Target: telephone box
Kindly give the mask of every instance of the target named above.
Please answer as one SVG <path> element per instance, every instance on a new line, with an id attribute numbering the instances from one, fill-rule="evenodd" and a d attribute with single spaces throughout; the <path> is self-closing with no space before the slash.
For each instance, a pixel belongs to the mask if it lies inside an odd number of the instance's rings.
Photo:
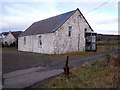
<path id="1" fill-rule="evenodd" d="M 86 32 L 85 35 L 85 50 L 88 51 L 96 51 L 97 49 L 97 40 L 96 42 L 97 38 L 96 40 L 97 34 L 97 33 L 90 32 Z"/>

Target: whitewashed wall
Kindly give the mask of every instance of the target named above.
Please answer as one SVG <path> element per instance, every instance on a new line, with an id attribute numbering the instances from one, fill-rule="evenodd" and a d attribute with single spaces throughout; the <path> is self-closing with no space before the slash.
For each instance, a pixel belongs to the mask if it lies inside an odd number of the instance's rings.
<path id="1" fill-rule="evenodd" d="M 11 33 L 10 31 L 9 34 L 5 37 L 3 39 L 3 43 L 4 45 L 6 41 L 8 45 L 9 45 L 16 41 L 16 39 Z"/>
<path id="2" fill-rule="evenodd" d="M 52 54 L 58 54 L 74 51 L 83 51 L 85 48 L 85 39 L 84 35 L 85 31 L 85 28 L 87 28 L 87 32 L 92 32 L 91 30 L 83 18 L 80 14 L 79 11 L 76 11 L 60 28 L 53 33 L 41 34 L 42 45 L 40 47 L 39 42 L 39 38 L 40 34 L 38 35 L 34 35 L 19 37 L 18 40 L 18 50 L 22 51 L 33 52 L 39 53 Z M 71 36 L 68 36 L 68 28 L 70 24 L 72 27 Z M 26 37 L 26 43 L 24 46 L 24 37 Z"/>
<path id="3" fill-rule="evenodd" d="M 53 33 L 49 33 L 47 34 L 43 34 L 33 35 L 20 37 L 18 39 L 18 50 L 23 51 L 31 52 L 40 53 L 53 54 L 53 50 L 54 48 L 53 44 L 54 40 L 55 37 L 54 37 Z M 39 36 L 41 36 L 42 45 L 38 44 L 40 43 L 39 40 Z M 24 37 L 26 38 L 26 44 L 24 44 Z"/>

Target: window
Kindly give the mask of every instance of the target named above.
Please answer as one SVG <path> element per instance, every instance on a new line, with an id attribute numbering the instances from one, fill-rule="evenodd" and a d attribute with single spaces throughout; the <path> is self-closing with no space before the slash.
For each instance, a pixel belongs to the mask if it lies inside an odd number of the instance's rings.
<path id="1" fill-rule="evenodd" d="M 71 36 L 72 26 L 70 24 L 68 28 L 69 29 L 68 32 L 68 36 Z"/>
<path id="2" fill-rule="evenodd" d="M 42 43 L 41 36 L 39 36 L 39 44 L 41 47 Z"/>
<path id="3" fill-rule="evenodd" d="M 87 28 L 85 28 L 84 33 L 85 31 L 84 35 L 86 38 L 86 34 Z"/>
<path id="4" fill-rule="evenodd" d="M 81 19 L 82 17 L 82 15 L 78 15 L 80 16 Z"/>
<path id="5" fill-rule="evenodd" d="M 24 46 L 26 43 L 26 37 L 24 37 Z"/>
<path id="6" fill-rule="evenodd" d="M 85 33 L 87 30 L 87 28 L 85 28 Z"/>

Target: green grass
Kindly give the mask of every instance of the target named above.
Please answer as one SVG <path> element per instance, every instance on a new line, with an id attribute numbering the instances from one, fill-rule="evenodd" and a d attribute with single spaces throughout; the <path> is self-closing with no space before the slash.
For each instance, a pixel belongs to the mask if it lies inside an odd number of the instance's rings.
<path id="1" fill-rule="evenodd" d="M 116 45 L 120 44 L 120 40 L 111 40 L 109 41 L 97 41 L 97 45 L 106 45 L 107 44 L 112 45 Z"/>
<path id="2" fill-rule="evenodd" d="M 70 56 L 70 58 L 78 58 L 79 57 L 80 58 L 80 57 L 87 57 L 87 56 L 91 56 L 91 55 L 99 54 L 105 52 L 105 50 L 102 49 L 100 49 L 100 51 L 99 50 L 97 52 L 88 52 L 88 51 L 76 51 L 76 52 L 64 53 L 65 54 L 49 55 L 49 57 L 55 57 L 55 58 L 64 58 L 65 57 L 66 58 L 66 56 Z M 101 48 L 101 47 L 100 47 Z"/>
<path id="3" fill-rule="evenodd" d="M 11 50 L 16 51 L 17 51 L 17 48 L 15 47 L 6 47 L 2 48 L 2 50 L 6 50 L 13 51 Z"/>
<path id="4" fill-rule="evenodd" d="M 93 63 L 88 65 L 89 66 L 83 67 L 81 66 L 77 68 L 73 68 L 70 72 L 69 78 L 67 78 L 63 75 L 56 77 L 52 80 L 47 82 L 46 84 L 42 85 L 42 87 L 37 87 L 40 88 L 114 88 L 119 87 L 120 89 L 120 84 L 118 82 L 118 78 L 120 78 L 120 73 L 118 73 L 118 68 L 119 67 L 115 66 L 110 67 L 106 66 L 106 61 L 97 61 Z"/>
<path id="5" fill-rule="evenodd" d="M 100 48 L 104 49 L 106 51 L 113 49 L 118 49 L 120 44 L 120 40 L 112 40 L 108 41 L 97 41 L 97 47 Z"/>

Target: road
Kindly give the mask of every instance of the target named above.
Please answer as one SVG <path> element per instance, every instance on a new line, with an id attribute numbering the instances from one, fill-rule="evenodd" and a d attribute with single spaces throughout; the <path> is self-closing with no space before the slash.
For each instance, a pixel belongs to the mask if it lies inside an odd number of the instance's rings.
<path id="1" fill-rule="evenodd" d="M 5 79 L 5 88 L 17 88 L 15 87 L 21 88 L 25 88 L 30 86 L 34 84 L 42 81 L 48 78 L 58 75 L 63 72 L 63 68 L 65 63 L 65 58 L 57 58 L 45 57 L 48 55 L 38 54 L 28 53 L 15 51 L 9 52 L 11 51 L 3 51 L 3 76 Z M 97 55 L 92 55 L 88 57 L 78 58 L 77 58 L 73 60 L 70 57 L 69 61 L 69 65 L 70 69 L 74 67 L 80 66 L 82 64 L 86 62 L 92 62 L 98 60 L 103 60 L 107 57 L 105 55 L 109 52 Z M 110 54 L 111 52 L 117 54 L 115 53 L 119 53 L 115 51 L 117 50 L 113 51 L 109 51 Z"/>
<path id="2" fill-rule="evenodd" d="M 11 72 L 17 70 L 27 69 L 28 68 L 42 66 L 47 66 L 48 64 L 52 64 L 51 63 L 56 61 L 56 62 L 60 60 L 60 59 L 61 58 L 57 58 L 49 57 L 49 55 L 40 54 L 34 53 L 25 52 L 21 52 L 14 50 L 13 51 L 7 50 L 3 50 L 2 55 L 2 72 L 3 74 Z M 61 59 L 61 60 L 65 60 L 63 59 Z"/>
<path id="3" fill-rule="evenodd" d="M 40 54 L 36 53 L 20 52 L 15 50 L 9 51 L 11 50 L 3 50 L 2 53 L 2 72 L 3 74 L 11 72 L 17 70 L 27 69 L 28 68 L 35 67 L 44 66 L 42 67 L 46 66 L 54 68 L 63 68 L 66 58 L 66 56 L 64 57 L 56 57 L 52 56 L 52 57 L 48 55 Z M 104 54 L 89 56 L 90 57 L 80 58 L 81 57 L 73 58 L 69 57 L 69 61 L 73 61 L 69 64 L 73 64 L 69 66 L 71 66 L 71 67 L 75 66 L 80 63 L 83 63 L 85 61 L 93 61 L 95 59 L 95 60 L 99 58 L 96 57 L 100 56 L 99 57 L 101 56 L 101 58 L 105 57 L 105 53 L 102 53 Z M 80 62 L 78 63 L 76 62 Z M 94 56 L 94 59 L 93 58 Z"/>

